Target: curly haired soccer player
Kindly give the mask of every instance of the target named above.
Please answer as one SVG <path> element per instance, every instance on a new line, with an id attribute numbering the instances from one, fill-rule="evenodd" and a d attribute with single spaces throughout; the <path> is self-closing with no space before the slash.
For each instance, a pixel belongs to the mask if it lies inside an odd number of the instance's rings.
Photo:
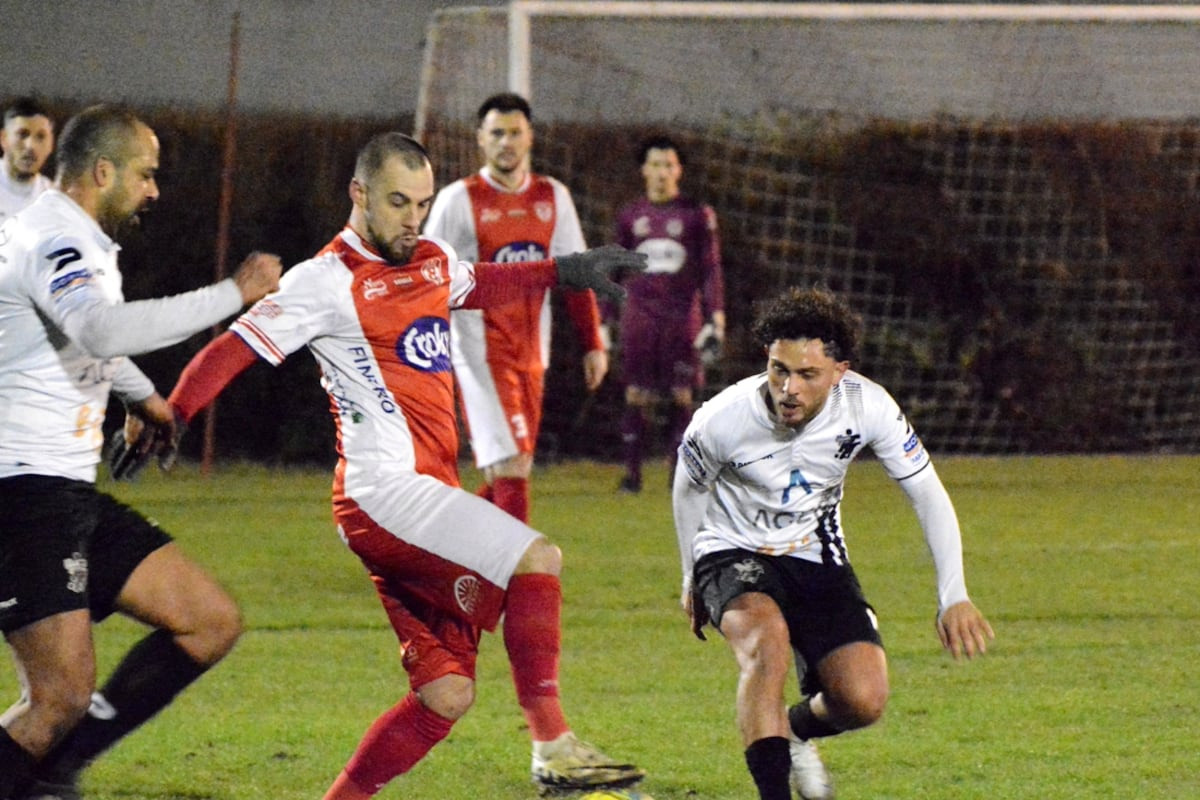
<path id="1" fill-rule="evenodd" d="M 641 779 L 642 770 L 613 759 L 575 737 L 560 705 L 558 685 L 562 553 L 548 539 L 516 518 L 459 487 L 456 462 L 458 449 L 449 346 L 451 309 L 500 303 L 556 284 L 620 291 L 605 276 L 606 271 L 644 268 L 642 257 L 615 246 L 523 264 L 467 263 L 446 242 L 418 235 L 434 195 L 433 171 L 423 147 L 407 136 L 391 132 L 371 139 L 360 152 L 349 190 L 352 206 L 347 226 L 316 256 L 285 273 L 279 291 L 260 301 L 192 360 L 168 401 L 188 421 L 243 369 L 260 359 L 277 366 L 290 353 L 306 345 L 318 360 L 337 429 L 338 452 L 333 501 L 338 532 L 367 569 L 401 645 L 412 691 L 371 725 L 348 764 L 325 795 L 326 800 L 362 800 L 417 763 L 473 704 L 478 637 L 504 617 L 503 635 L 519 700 L 533 741 L 532 775 L 538 785 L 561 790 L 628 784 Z"/>
<path id="2" fill-rule="evenodd" d="M 804 800 L 832 798 L 832 784 L 811 740 L 870 725 L 881 717 L 888 694 L 886 659 L 874 612 L 864 597 L 850 562 L 841 523 L 843 484 L 851 461 L 868 447 L 912 502 L 933 557 L 937 575 L 937 633 L 954 658 L 983 653 L 994 632 L 969 598 L 964 579 L 960 531 L 954 508 L 921 441 L 885 388 L 851 369 L 859 336 L 859 320 L 842 301 L 827 291 L 792 289 L 760 307 L 752 330 L 766 357 L 766 371 L 734 384 L 703 405 L 693 418 L 680 449 L 673 501 L 683 572 L 682 601 L 697 636 L 710 621 L 729 643 L 741 671 L 736 705 L 747 765 L 763 800 L 790 800 L 789 780 Z M 793 653 L 802 677 L 806 699 L 785 710 L 784 689 Z"/>

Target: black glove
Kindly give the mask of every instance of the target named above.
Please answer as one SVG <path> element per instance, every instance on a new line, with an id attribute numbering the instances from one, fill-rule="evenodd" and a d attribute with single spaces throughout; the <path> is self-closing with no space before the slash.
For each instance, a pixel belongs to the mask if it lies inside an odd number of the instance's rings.
<path id="1" fill-rule="evenodd" d="M 618 283 L 625 275 L 643 273 L 647 267 L 647 255 L 631 251 L 617 245 L 606 245 L 585 252 L 555 257 L 559 284 L 573 289 L 592 289 L 598 295 L 615 301 L 624 298 L 625 290 Z"/>
<path id="2" fill-rule="evenodd" d="M 174 422 L 164 425 L 146 425 L 137 441 L 128 443 L 123 429 L 117 430 L 111 438 L 109 459 L 110 473 L 114 480 L 133 480 L 156 455 L 160 469 L 167 472 L 174 465 L 178 452 L 178 445 L 188 426 L 176 412 Z"/>

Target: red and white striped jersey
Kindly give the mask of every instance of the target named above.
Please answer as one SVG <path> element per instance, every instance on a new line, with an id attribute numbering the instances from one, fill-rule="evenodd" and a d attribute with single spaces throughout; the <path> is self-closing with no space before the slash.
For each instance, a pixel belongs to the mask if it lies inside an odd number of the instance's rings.
<path id="1" fill-rule="evenodd" d="M 336 425 L 339 462 L 335 487 L 335 501 L 358 486 L 375 484 L 397 470 L 427 474 L 453 486 L 459 485 L 456 466 L 458 446 L 450 356 L 449 311 L 463 303 L 476 285 L 473 265 L 461 261 L 447 243 L 423 237 L 408 264 L 391 265 L 370 249 L 348 226 L 314 257 L 285 272 L 278 291 L 260 301 L 230 327 L 261 357 L 276 366 L 289 354 L 307 345 L 318 361 Z"/>
<path id="2" fill-rule="evenodd" d="M 445 239 L 467 261 L 510 262 L 535 261 L 587 249 L 574 204 L 567 187 L 552 177 L 531 173 L 518 191 L 508 191 L 489 176 L 486 169 L 446 186 L 436 198 L 424 228 L 427 234 Z M 456 311 L 452 316 L 453 361 L 456 369 L 479 370 L 489 367 L 542 373 L 549 362 L 551 322 L 548 292 L 537 290 L 518 301 L 485 310 Z"/>

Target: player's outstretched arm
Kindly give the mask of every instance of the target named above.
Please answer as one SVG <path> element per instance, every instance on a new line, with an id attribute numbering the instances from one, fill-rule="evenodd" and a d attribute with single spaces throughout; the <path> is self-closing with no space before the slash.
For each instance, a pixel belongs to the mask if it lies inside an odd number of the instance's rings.
<path id="1" fill-rule="evenodd" d="M 554 257 L 559 285 L 577 289 L 591 289 L 599 296 L 614 300 L 624 298 L 625 290 L 617 282 L 626 276 L 644 272 L 648 264 L 646 254 L 628 250 L 618 245 L 607 245 L 578 253 Z"/>
<path id="2" fill-rule="evenodd" d="M 949 607 L 938 616 L 936 623 L 937 631 L 943 647 L 951 653 L 956 660 L 964 657 L 969 658 L 986 653 L 988 641 L 994 639 L 994 632 L 988 621 L 970 600 L 964 600 Z"/>

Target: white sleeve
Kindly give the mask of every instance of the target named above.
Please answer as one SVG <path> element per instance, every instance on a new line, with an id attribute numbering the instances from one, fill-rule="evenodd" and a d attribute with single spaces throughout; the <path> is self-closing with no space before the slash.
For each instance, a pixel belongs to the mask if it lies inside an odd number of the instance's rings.
<path id="1" fill-rule="evenodd" d="M 425 235 L 441 239 L 449 243 L 464 261 L 474 262 L 479 260 L 478 247 L 473 214 L 465 183 L 459 180 L 445 187 L 436 195 L 423 229 Z"/>
<path id="2" fill-rule="evenodd" d="M 60 316 L 64 332 L 87 353 L 98 359 L 140 354 L 163 348 L 181 341 L 198 332 L 213 326 L 242 308 L 242 295 L 232 278 L 220 283 L 171 297 L 128 302 L 110 303 L 98 297 L 91 301 L 77 303 Z"/>
<path id="3" fill-rule="evenodd" d="M 136 403 L 145 400 L 155 392 L 155 387 L 149 378 L 129 358 L 121 358 L 118 363 L 112 381 L 111 392 L 125 403 Z"/>
<path id="4" fill-rule="evenodd" d="M 551 238 L 549 254 L 551 257 L 581 252 L 587 249 L 581 225 L 573 199 L 567 187 L 558 180 L 550 178 L 553 187 L 556 207 L 555 227 Z"/>
<path id="5" fill-rule="evenodd" d="M 686 469 L 676 468 L 673 485 L 673 511 L 681 562 L 683 591 L 690 590 L 694 563 L 693 542 L 702 525 L 709 497 L 708 490 L 689 479 Z"/>
<path id="6" fill-rule="evenodd" d="M 937 578 L 938 608 L 939 614 L 954 604 L 968 599 L 965 582 L 960 528 L 952 502 L 933 466 L 930 462 L 921 473 L 899 483 L 907 495 L 916 513 L 934 562 Z"/>

